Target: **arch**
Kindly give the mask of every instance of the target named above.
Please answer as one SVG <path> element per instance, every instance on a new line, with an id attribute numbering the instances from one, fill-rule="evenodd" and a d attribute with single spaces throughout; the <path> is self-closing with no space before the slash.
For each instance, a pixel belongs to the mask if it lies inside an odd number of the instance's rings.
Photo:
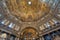
<path id="1" fill-rule="evenodd" d="M 21 38 L 30 38 L 28 37 L 33 38 L 38 38 L 39 33 L 35 28 L 31 27 L 28 27 L 24 28 L 21 32 Z"/>

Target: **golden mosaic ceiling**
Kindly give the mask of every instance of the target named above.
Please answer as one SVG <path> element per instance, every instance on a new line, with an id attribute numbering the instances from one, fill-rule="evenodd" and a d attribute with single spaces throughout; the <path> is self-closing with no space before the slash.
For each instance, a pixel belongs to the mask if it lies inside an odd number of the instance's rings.
<path id="1" fill-rule="evenodd" d="M 30 28 L 25 28 L 24 31 L 23 29 L 21 34 L 22 38 L 24 37 L 27 38 L 34 38 L 38 37 L 38 33 L 37 30 L 34 29 L 29 27 Z"/>
<path id="2" fill-rule="evenodd" d="M 25 21 L 26 23 L 26 21 L 31 22 L 32 21 L 36 21 L 49 12 L 49 5 L 48 7 L 46 3 L 42 3 L 38 0 L 7 0 L 6 3 L 8 8 L 12 15 L 14 15 L 18 17 L 21 21 Z"/>

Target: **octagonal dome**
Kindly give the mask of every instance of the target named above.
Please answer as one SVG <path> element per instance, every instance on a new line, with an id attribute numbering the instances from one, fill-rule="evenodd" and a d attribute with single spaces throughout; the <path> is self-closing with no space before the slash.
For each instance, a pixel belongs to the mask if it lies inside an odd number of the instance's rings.
<path id="1" fill-rule="evenodd" d="M 38 21 L 36 20 L 41 19 L 41 17 L 48 13 L 49 11 L 49 5 L 48 7 L 46 3 L 43 3 L 38 0 L 17 0 L 19 1 L 15 0 L 7 0 L 6 3 L 7 6 L 12 15 L 13 15 L 17 16 L 20 20 L 25 22 Z M 47 12 L 46 10 L 47 8 Z"/>

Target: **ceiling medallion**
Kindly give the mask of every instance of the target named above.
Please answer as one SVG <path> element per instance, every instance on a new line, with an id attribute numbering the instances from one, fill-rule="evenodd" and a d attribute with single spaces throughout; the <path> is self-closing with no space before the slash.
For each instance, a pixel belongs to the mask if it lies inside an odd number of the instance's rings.
<path id="1" fill-rule="evenodd" d="M 12 11 L 12 14 L 18 17 L 21 21 L 28 22 L 37 21 L 39 19 L 44 15 L 45 15 L 45 12 L 46 14 L 49 10 L 49 7 L 46 5 L 48 4 L 42 3 L 38 0 L 17 0 L 19 1 L 15 0 L 7 0 L 6 2 L 7 6 L 10 11 L 11 13 Z M 46 10 L 47 10 L 47 11 L 46 12 Z"/>

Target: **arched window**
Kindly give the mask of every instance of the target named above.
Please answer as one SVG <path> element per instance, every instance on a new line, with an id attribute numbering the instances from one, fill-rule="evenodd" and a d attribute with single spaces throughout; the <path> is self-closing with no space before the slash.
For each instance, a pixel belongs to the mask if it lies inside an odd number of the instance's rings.
<path id="1" fill-rule="evenodd" d="M 19 31 L 20 27 L 16 25 L 14 29 L 17 31 Z"/>
<path id="2" fill-rule="evenodd" d="M 0 18 L 2 16 L 0 13 Z"/>
<path id="3" fill-rule="evenodd" d="M 56 24 L 60 23 L 59 22 L 58 20 L 54 19 L 51 20 Z"/>
<path id="4" fill-rule="evenodd" d="M 48 23 L 44 24 L 46 28 L 50 28 L 50 24 L 47 22 Z"/>
<path id="5" fill-rule="evenodd" d="M 1 23 L 5 25 L 5 24 L 7 21 L 5 18 L 4 21 L 3 19 Z"/>
<path id="6" fill-rule="evenodd" d="M 50 1 L 48 0 L 40 0 L 43 2 L 48 3 Z"/>
<path id="7" fill-rule="evenodd" d="M 11 28 L 13 28 L 15 25 L 16 24 L 10 23 L 8 27 Z"/>
<path id="8" fill-rule="evenodd" d="M 42 31 L 45 29 L 44 25 L 41 25 L 40 27 L 40 31 L 41 29 Z"/>

